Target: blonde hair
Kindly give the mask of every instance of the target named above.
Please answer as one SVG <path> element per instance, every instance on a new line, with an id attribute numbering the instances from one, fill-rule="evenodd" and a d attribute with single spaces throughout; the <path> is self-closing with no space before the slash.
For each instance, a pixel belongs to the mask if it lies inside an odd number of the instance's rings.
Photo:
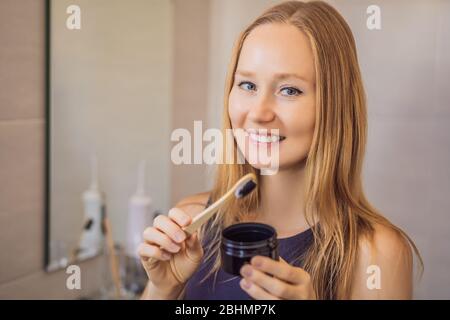
<path id="1" fill-rule="evenodd" d="M 305 170 L 304 211 L 309 225 L 313 226 L 320 220 L 320 228 L 311 228 L 314 233 L 314 241 L 304 257 L 304 269 L 310 273 L 318 299 L 349 299 L 352 282 L 352 271 L 357 257 L 359 241 L 363 235 L 372 236 L 374 232 L 374 225 L 379 224 L 390 228 L 406 239 L 422 262 L 416 246 L 405 233 L 382 216 L 369 202 L 364 195 L 361 177 L 361 173 L 366 141 L 367 122 L 366 99 L 358 63 L 355 43 L 351 30 L 343 18 L 332 6 L 320 1 L 305 2 L 295 1 L 287 1 L 268 9 L 243 31 L 235 44 L 226 80 L 222 129 L 225 137 L 225 130 L 232 128 L 228 112 L 228 99 L 234 80 L 234 75 L 243 43 L 250 32 L 260 25 L 271 23 L 285 23 L 295 26 L 308 37 L 313 53 L 316 78 L 316 116 L 313 140 L 306 161 Z M 220 257 L 219 250 L 221 230 L 231 224 L 252 219 L 251 213 L 259 204 L 259 195 L 257 190 L 250 195 L 238 201 L 232 200 L 200 231 L 200 237 L 206 241 L 206 259 L 213 259 L 213 265 L 207 277 L 214 273 L 217 277 L 217 272 L 220 267 Z M 251 171 L 258 175 L 258 171 L 246 162 L 242 164 L 218 164 L 215 184 L 211 193 L 211 200 L 214 201 L 222 195 L 240 178 Z M 231 143 L 235 155 L 238 151 L 235 139 L 224 143 L 224 152 Z"/>

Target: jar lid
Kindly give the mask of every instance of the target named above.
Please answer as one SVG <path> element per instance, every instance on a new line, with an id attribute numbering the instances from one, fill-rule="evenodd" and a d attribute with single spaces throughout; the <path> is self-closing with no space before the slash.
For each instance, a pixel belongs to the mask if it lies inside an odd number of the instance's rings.
<path id="1" fill-rule="evenodd" d="M 277 247 L 277 234 L 275 229 L 271 226 L 266 224 L 249 222 L 250 223 L 238 223 L 225 228 L 222 232 L 222 245 L 230 248 L 241 249 L 253 249 L 266 246 L 273 247 Z"/>

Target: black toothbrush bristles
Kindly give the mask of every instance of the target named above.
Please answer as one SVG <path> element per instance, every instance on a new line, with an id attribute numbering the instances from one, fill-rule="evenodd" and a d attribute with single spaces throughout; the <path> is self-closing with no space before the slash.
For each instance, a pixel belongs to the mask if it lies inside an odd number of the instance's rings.
<path id="1" fill-rule="evenodd" d="M 247 182 L 242 186 L 237 189 L 235 194 L 237 198 L 242 198 L 248 195 L 255 188 L 257 184 L 252 180 L 251 180 Z"/>

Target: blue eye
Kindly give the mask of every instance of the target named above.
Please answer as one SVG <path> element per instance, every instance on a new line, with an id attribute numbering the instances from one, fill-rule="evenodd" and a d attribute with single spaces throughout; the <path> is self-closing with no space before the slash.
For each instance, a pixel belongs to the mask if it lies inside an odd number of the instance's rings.
<path id="1" fill-rule="evenodd" d="M 245 81 L 240 83 L 239 84 L 238 86 L 242 89 L 248 91 L 252 91 L 256 89 L 256 88 L 255 84 L 254 84 L 250 82 Z"/>
<path id="2" fill-rule="evenodd" d="M 296 88 L 292 87 L 286 87 L 281 90 L 282 94 L 284 92 L 283 96 L 284 95 L 289 96 L 297 96 L 303 93 L 302 91 Z"/>

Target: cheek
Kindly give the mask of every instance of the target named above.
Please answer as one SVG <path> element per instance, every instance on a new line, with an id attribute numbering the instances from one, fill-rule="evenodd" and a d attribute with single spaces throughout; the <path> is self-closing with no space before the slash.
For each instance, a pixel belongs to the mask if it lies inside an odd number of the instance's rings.
<path id="1" fill-rule="evenodd" d="M 283 157 L 288 162 L 295 162 L 303 158 L 308 154 L 313 138 L 315 126 L 315 108 L 314 104 L 310 104 L 309 106 L 304 106 L 294 113 L 292 113 L 284 119 L 285 127 L 287 130 L 288 139 L 285 141 L 287 142 L 285 152 Z"/>
<path id="2" fill-rule="evenodd" d="M 314 94 L 310 94 L 307 99 L 303 101 L 301 105 L 297 108 L 286 119 L 286 126 L 288 130 L 288 134 L 292 135 L 293 137 L 306 138 L 305 136 L 312 136 L 314 132 L 316 115 L 315 96 Z"/>
<path id="3" fill-rule="evenodd" d="M 245 119 L 245 109 L 243 103 L 235 89 L 233 89 L 230 93 L 228 101 L 228 112 L 233 128 L 235 128 L 242 127 Z"/>

